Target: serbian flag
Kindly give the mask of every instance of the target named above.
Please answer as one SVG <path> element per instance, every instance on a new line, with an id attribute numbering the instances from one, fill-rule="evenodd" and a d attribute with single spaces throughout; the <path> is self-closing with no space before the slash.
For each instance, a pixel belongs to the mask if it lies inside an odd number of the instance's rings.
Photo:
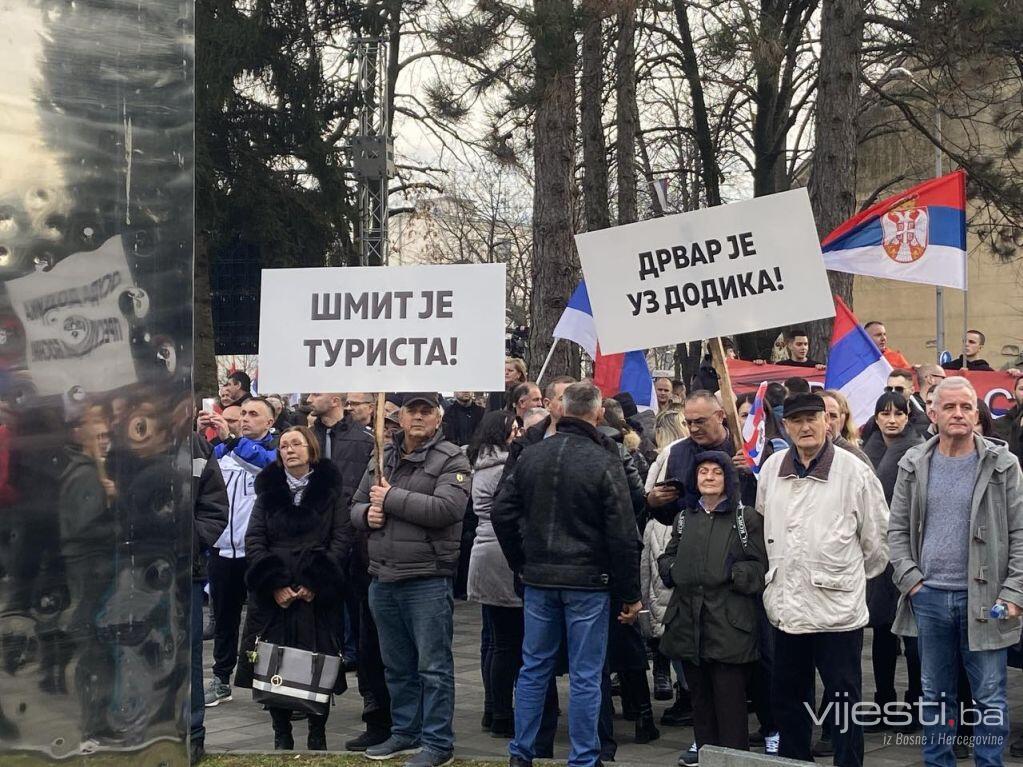
<path id="1" fill-rule="evenodd" d="M 836 313 L 829 351 L 825 382 L 825 388 L 841 391 L 848 399 L 853 418 L 857 425 L 861 426 L 874 416 L 874 409 L 877 399 L 884 391 L 892 367 L 842 299 L 835 296 Z"/>
<path id="2" fill-rule="evenodd" d="M 950 287 L 965 290 L 967 283 L 965 196 L 965 171 L 959 170 L 916 186 L 879 202 L 842 224 L 824 239 L 821 246 L 826 268 L 831 270 L 890 279 Z"/>
<path id="3" fill-rule="evenodd" d="M 573 292 L 560 319 L 553 332 L 553 337 L 567 339 L 581 346 L 594 361 L 593 382 L 607 398 L 621 392 L 629 392 L 639 410 L 655 409 L 656 400 L 652 379 L 644 351 L 640 350 L 610 355 L 604 355 L 600 353 L 595 324 L 585 282 L 581 282 Z"/>
<path id="4" fill-rule="evenodd" d="M 760 382 L 753 405 L 742 427 L 743 451 L 747 464 L 754 475 L 758 475 L 763 459 L 763 454 L 766 443 L 766 425 L 765 402 L 768 381 Z"/>

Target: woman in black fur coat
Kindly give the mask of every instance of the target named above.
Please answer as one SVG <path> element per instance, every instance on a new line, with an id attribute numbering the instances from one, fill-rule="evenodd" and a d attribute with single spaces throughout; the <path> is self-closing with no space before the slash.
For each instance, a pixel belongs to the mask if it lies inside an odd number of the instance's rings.
<path id="1" fill-rule="evenodd" d="M 280 438 L 277 460 L 258 475 L 255 484 L 257 495 L 246 535 L 246 552 L 250 564 L 245 578 L 249 591 L 248 609 L 235 685 L 243 688 L 252 686 L 253 665 L 247 653 L 254 649 L 256 638 L 280 645 L 327 654 L 339 654 L 342 646 L 345 575 L 354 536 L 348 512 L 349 499 L 343 491 L 340 472 L 329 459 L 320 460 L 318 443 L 312 431 L 303 425 L 289 428 Z M 290 710 L 269 708 L 275 734 L 275 750 L 294 749 Z M 309 715 L 308 750 L 326 750 L 325 724 L 328 716 Z M 334 687 L 335 694 L 347 689 L 343 672 Z"/>

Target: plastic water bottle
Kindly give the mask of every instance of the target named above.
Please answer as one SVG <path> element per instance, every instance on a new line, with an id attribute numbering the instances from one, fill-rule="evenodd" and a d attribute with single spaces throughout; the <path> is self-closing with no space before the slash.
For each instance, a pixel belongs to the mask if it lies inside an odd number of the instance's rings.
<path id="1" fill-rule="evenodd" d="M 1002 620 L 1007 618 L 1007 605 L 1000 603 L 993 605 L 989 612 L 991 619 Z"/>

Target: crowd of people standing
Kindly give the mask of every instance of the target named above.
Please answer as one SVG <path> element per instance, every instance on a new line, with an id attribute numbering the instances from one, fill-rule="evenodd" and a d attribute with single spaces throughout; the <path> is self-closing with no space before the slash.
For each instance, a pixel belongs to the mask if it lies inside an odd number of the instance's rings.
<path id="1" fill-rule="evenodd" d="M 225 480 L 227 524 L 207 553 L 215 666 L 202 700 L 208 708 L 231 701 L 233 688 L 253 686 L 252 659 L 258 639 L 343 658 L 358 680 L 366 732 L 343 745 L 373 760 L 407 756 L 410 767 L 440 767 L 453 759 L 454 747 L 453 600 L 463 596 L 481 608 L 480 667 L 486 695 L 481 725 L 508 741 L 511 767 L 553 756 L 559 704 L 556 678 L 569 676 L 569 765 L 591 765 L 615 760 L 614 698 L 633 725 L 636 743 L 656 741 L 663 726 L 693 725 L 694 743 L 678 757 L 681 765 L 698 764 L 702 746 L 750 747 L 801 760 L 830 755 L 838 766 L 863 765 L 863 730 L 919 732 L 925 763 L 945 766 L 973 751 L 978 764 L 999 764 L 1008 733 L 1006 666 L 1019 641 L 1023 597 L 1022 378 L 1016 378 L 1014 410 L 992 421 L 968 380 L 936 365 L 911 366 L 900 355 L 871 421 L 859 429 L 841 392 L 814 389 L 800 376 L 767 387 L 766 460 L 752 469 L 729 432 L 713 369 L 703 365 L 690 387 L 665 377 L 655 380 L 656 408 L 640 411 L 627 392 L 606 399 L 592 383 L 561 377 L 537 386 L 520 360 L 507 360 L 503 393 L 412 393 L 387 398 L 388 439 L 378 463 L 371 434 L 376 398 L 372 393 L 310 393 L 293 413 L 283 398 L 252 396 L 245 380 L 225 384 L 216 409 L 199 414 L 196 427 Z M 277 749 L 294 748 L 293 711 L 268 705 Z M 813 368 L 803 330 L 788 333 L 784 352 L 794 368 Z M 309 750 L 325 750 L 328 706 L 307 713 Z M 931 717 L 928 707 L 961 705 L 981 712 L 968 741 L 958 715 Z M 870 629 L 875 691 L 865 699 L 860 661 L 865 629 Z M 899 655 L 906 657 L 909 685 L 900 701 L 894 675 Z M 884 355 L 891 353 L 882 324 L 867 327 Z M 750 412 L 752 397 L 738 400 L 740 419 Z M 671 701 L 657 721 L 651 701 Z M 873 702 L 868 722 L 854 703 Z M 750 705 L 760 726 L 750 732 Z M 342 673 L 332 692 L 347 687 Z"/>

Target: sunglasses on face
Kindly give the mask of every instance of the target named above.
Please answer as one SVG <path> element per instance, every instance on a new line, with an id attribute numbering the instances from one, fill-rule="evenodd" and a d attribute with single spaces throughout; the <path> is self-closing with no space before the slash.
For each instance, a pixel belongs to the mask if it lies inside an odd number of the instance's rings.
<path id="1" fill-rule="evenodd" d="M 905 387 L 901 386 L 886 386 L 885 389 L 886 392 L 897 392 L 901 394 L 905 394 Z"/>

